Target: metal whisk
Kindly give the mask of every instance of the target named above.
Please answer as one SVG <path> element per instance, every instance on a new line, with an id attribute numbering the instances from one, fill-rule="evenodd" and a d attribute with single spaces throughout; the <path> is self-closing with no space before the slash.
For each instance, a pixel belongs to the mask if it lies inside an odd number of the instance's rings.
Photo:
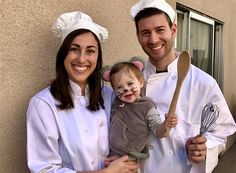
<path id="1" fill-rule="evenodd" d="M 218 105 L 214 105 L 211 103 L 207 103 L 203 109 L 202 111 L 201 120 L 200 135 L 204 134 L 211 125 L 218 119 L 220 110 L 219 109 L 217 106 Z"/>

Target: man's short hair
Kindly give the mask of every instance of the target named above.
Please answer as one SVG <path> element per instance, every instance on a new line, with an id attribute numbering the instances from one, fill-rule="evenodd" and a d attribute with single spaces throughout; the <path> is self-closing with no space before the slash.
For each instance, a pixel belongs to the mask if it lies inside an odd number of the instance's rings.
<path id="1" fill-rule="evenodd" d="M 173 24 L 169 16 L 164 12 L 163 11 L 156 8 L 150 7 L 151 8 L 146 8 L 138 12 L 134 19 L 136 28 L 136 32 L 138 33 L 139 32 L 138 27 L 138 23 L 141 19 L 149 17 L 154 15 L 161 14 L 165 14 L 167 21 L 170 27 L 172 27 Z"/>

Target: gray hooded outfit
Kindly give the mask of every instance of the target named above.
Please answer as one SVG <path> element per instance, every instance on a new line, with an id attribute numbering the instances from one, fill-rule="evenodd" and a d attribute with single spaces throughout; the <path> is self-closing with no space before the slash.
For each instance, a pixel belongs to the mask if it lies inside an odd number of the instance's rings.
<path id="1" fill-rule="evenodd" d="M 147 97 L 143 97 L 137 100 L 133 103 L 126 103 L 122 102 L 116 97 L 112 107 L 111 122 L 109 130 L 109 139 L 110 151 L 111 149 L 110 155 L 117 155 L 122 156 L 126 154 L 134 158 L 145 159 L 149 157 L 148 149 L 149 147 L 150 129 L 156 134 L 157 127 L 161 122 L 160 117 L 156 109 L 155 103 L 151 99 Z"/>

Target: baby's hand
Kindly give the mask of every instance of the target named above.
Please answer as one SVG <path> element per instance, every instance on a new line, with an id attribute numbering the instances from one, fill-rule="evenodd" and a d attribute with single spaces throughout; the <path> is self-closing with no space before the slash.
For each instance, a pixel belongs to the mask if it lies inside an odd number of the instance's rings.
<path id="1" fill-rule="evenodd" d="M 176 126 L 177 124 L 177 116 L 174 114 L 165 114 L 165 118 L 167 118 L 165 120 L 166 126 L 172 128 Z"/>
<path id="2" fill-rule="evenodd" d="M 113 155 L 114 156 L 110 156 L 105 159 L 105 167 L 108 167 L 112 161 L 117 160 L 115 159 L 119 158 L 119 156 Z"/>

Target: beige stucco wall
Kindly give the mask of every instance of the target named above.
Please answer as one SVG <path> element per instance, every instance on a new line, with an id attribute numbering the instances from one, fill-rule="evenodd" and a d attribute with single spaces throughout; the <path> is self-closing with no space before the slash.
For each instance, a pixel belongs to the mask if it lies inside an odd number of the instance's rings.
<path id="1" fill-rule="evenodd" d="M 135 0 L 72 0 L 1 0 L 0 7 L 0 173 L 5 172 L 9 173 L 18 172 L 28 172 L 26 165 L 26 155 L 25 151 L 26 141 L 26 134 L 25 115 L 29 98 L 45 86 L 54 76 L 54 69 L 55 55 L 59 45 L 59 40 L 53 36 L 50 30 L 53 21 L 62 13 L 76 10 L 80 10 L 92 16 L 95 21 L 108 28 L 110 34 L 109 39 L 105 44 L 103 48 L 103 52 L 105 63 L 111 63 L 116 59 L 120 59 L 135 55 L 144 55 L 138 44 L 135 35 L 135 29 L 129 14 L 130 7 L 137 1 Z M 225 49 L 225 69 L 224 92 L 233 114 L 236 115 L 236 93 L 233 86 L 236 86 L 236 80 L 232 80 L 232 76 L 236 76 L 236 70 L 234 67 L 236 64 L 236 37 L 235 33 L 236 27 L 232 14 L 236 5 L 235 0 L 227 0 L 227 3 L 220 0 L 200 0 L 196 1 L 182 0 L 176 1 L 225 22 L 225 33 L 224 37 Z M 170 3 L 175 7 L 175 1 L 169 0 Z"/>

